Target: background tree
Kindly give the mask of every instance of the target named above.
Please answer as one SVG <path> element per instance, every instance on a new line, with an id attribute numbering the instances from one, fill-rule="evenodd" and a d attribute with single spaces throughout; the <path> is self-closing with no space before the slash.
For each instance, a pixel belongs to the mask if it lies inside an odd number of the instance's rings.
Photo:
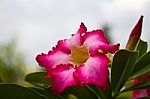
<path id="1" fill-rule="evenodd" d="M 25 59 L 22 53 L 17 49 L 17 45 L 16 40 L 14 40 L 14 39 L 4 44 L 0 44 L 0 80 L 1 78 L 0 82 L 7 83 L 17 83 L 24 79 L 25 71 L 26 73 L 25 63 Z"/>

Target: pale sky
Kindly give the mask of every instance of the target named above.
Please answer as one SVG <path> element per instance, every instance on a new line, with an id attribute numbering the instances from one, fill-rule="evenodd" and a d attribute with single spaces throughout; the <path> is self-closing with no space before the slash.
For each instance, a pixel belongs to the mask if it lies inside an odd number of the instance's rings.
<path id="1" fill-rule="evenodd" d="M 95 29 L 97 29 L 104 24 L 108 24 L 111 28 L 111 35 L 114 40 L 114 43 L 120 43 L 122 48 L 124 47 L 126 42 L 127 42 L 128 36 L 131 30 L 138 20 L 141 15 L 145 16 L 144 17 L 142 39 L 150 42 L 150 10 L 149 12 L 150 6 L 150 0 L 0 0 L 0 43 L 6 42 L 15 36 L 18 40 L 18 46 L 25 54 L 27 58 L 28 62 L 35 65 L 36 64 L 35 59 L 36 55 L 40 53 L 47 53 L 49 49 L 54 46 L 58 40 L 68 38 L 71 34 L 75 33 L 78 29 L 81 22 L 84 22 L 87 27 L 89 31 Z"/>

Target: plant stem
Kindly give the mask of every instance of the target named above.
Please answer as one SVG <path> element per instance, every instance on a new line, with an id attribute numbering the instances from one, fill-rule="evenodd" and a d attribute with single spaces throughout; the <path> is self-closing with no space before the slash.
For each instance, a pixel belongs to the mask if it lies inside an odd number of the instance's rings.
<path id="1" fill-rule="evenodd" d="M 97 89 L 97 92 L 95 89 L 97 88 L 92 88 L 91 86 L 87 85 L 87 88 L 95 94 L 98 98 L 99 99 L 107 99 L 105 95 L 101 89 Z"/>

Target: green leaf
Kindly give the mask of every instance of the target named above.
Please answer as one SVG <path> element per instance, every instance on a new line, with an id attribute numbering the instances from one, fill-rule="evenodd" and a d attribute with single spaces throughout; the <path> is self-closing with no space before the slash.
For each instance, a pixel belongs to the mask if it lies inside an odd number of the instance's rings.
<path id="1" fill-rule="evenodd" d="M 106 97 L 106 99 L 112 99 L 112 91 L 110 86 L 109 88 L 104 91 L 104 93 Z"/>
<path id="2" fill-rule="evenodd" d="M 79 98 L 72 94 L 68 94 L 64 97 L 60 99 L 77 99 Z"/>
<path id="3" fill-rule="evenodd" d="M 144 41 L 140 39 L 141 40 L 137 43 L 139 44 L 137 45 L 135 50 L 139 52 L 138 58 L 139 58 L 144 55 L 147 51 L 147 42 Z"/>
<path id="4" fill-rule="evenodd" d="M 45 95 L 44 96 L 48 98 L 46 99 L 59 99 L 59 97 L 54 94 L 51 90 L 50 88 L 45 89 L 41 89 L 33 87 L 30 87 L 30 89 L 34 90 L 36 92 L 41 95 Z"/>
<path id="5" fill-rule="evenodd" d="M 127 91 L 127 92 L 122 93 L 118 96 L 114 99 L 133 99 L 132 96 L 133 93 L 131 91 Z"/>
<path id="6" fill-rule="evenodd" d="M 138 85 L 132 85 L 132 86 L 127 88 L 122 91 L 123 92 L 136 90 L 145 89 L 149 89 L 150 87 L 150 81 L 145 81 L 147 82 L 144 82 Z"/>
<path id="7" fill-rule="evenodd" d="M 0 82 L 1 84 L 2 80 L 0 77 Z"/>
<path id="8" fill-rule="evenodd" d="M 137 98 L 140 99 L 150 99 L 150 96 L 145 96 L 147 97 Z"/>
<path id="9" fill-rule="evenodd" d="M 91 84 L 87 84 L 89 85 L 86 85 L 88 89 L 92 91 L 99 99 L 111 99 L 112 98 L 111 95 L 112 94 L 111 87 L 108 88 L 104 90 L 102 90 L 99 88 Z M 110 81 L 108 81 L 109 83 L 110 85 Z"/>
<path id="10" fill-rule="evenodd" d="M 141 76 L 145 74 L 150 73 L 150 64 L 148 65 L 147 65 L 138 71 L 131 75 L 131 79 L 133 79 L 137 77 Z"/>
<path id="11" fill-rule="evenodd" d="M 15 84 L 0 84 L 0 99 L 47 99 L 47 98 L 41 95 L 40 95 L 34 91 L 29 89 L 30 88 L 26 88 Z"/>
<path id="12" fill-rule="evenodd" d="M 26 81 L 34 85 L 38 86 L 49 87 L 51 83 L 50 79 L 46 79 L 45 76 L 45 72 L 36 72 L 28 74 L 25 78 L 25 82 Z"/>
<path id="13" fill-rule="evenodd" d="M 115 55 L 113 60 L 112 67 L 111 78 L 112 90 L 116 93 L 118 93 L 125 83 L 133 69 L 135 63 L 138 55 L 138 52 L 132 52 L 125 50 L 119 50 Z"/>
<path id="14" fill-rule="evenodd" d="M 107 99 L 106 94 L 103 92 L 105 91 L 103 91 L 99 88 L 93 85 L 89 84 L 88 86 L 87 84 L 87 88 L 93 92 L 98 98 L 99 99 Z M 109 98 L 108 97 L 108 99 L 109 99 Z"/>
<path id="15" fill-rule="evenodd" d="M 131 74 L 131 78 L 134 78 L 145 74 L 150 72 L 150 51 L 148 52 L 139 59 L 138 60 L 135 65 L 133 70 Z"/>
<path id="16" fill-rule="evenodd" d="M 86 87 L 76 86 L 74 87 L 69 87 L 66 89 L 65 90 L 61 95 L 64 97 L 68 96 L 68 94 L 71 94 L 77 97 L 79 98 L 77 99 L 98 99 L 96 95 L 90 90 Z"/>

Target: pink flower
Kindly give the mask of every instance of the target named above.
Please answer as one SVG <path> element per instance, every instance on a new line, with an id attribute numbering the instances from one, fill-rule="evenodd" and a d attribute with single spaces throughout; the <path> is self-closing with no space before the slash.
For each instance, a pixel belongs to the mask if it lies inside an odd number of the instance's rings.
<path id="1" fill-rule="evenodd" d="M 141 90 L 134 90 L 133 93 L 133 99 L 136 99 L 145 97 L 150 96 L 150 89 L 145 89 Z M 134 81 L 134 85 L 138 85 L 144 81 L 145 81 L 149 80 L 150 82 L 150 74 L 148 74 L 142 77 L 136 78 Z"/>
<path id="2" fill-rule="evenodd" d="M 80 27 L 76 34 L 75 34 L 69 39 L 62 40 L 58 41 L 57 46 L 52 49 L 53 50 L 48 52 L 48 54 L 42 54 L 37 56 L 36 59 L 40 66 L 44 67 L 47 69 L 47 73 L 46 78 L 51 78 L 52 80 L 52 89 L 56 94 L 60 94 L 66 87 L 71 86 L 76 86 L 78 85 L 83 86 L 87 84 L 92 84 L 100 88 L 105 89 L 109 86 L 108 81 L 108 74 L 109 76 L 108 68 L 107 66 L 109 61 L 105 54 L 110 53 L 114 53 L 118 50 L 119 46 L 119 44 L 114 45 L 110 45 L 108 41 L 104 36 L 104 35 L 103 31 L 99 29 L 88 32 L 84 24 L 82 22 L 80 26 Z"/>

